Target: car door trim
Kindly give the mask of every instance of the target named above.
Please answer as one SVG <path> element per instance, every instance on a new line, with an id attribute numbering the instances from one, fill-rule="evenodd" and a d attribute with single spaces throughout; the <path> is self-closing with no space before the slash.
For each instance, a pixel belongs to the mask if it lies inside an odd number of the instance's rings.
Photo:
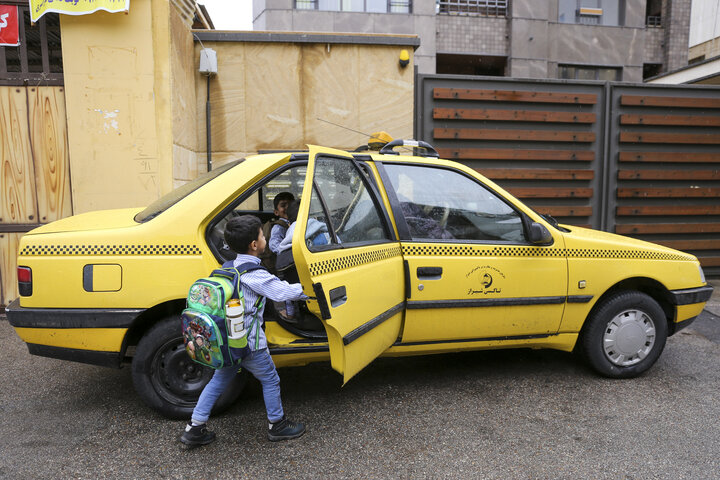
<path id="1" fill-rule="evenodd" d="M 486 337 L 463 339 L 434 340 L 430 341 L 404 342 L 396 342 L 391 347 L 417 346 L 420 345 L 445 344 L 460 343 L 465 343 L 495 341 L 527 340 L 549 338 L 558 335 L 553 333 L 554 334 L 540 334 L 526 335 L 510 336 Z"/>
<path id="2" fill-rule="evenodd" d="M 482 299 L 460 299 L 446 300 L 424 301 L 407 301 L 407 309 L 459 308 L 478 307 L 513 306 L 534 305 L 543 305 L 562 304 L 566 302 L 567 297 L 563 296 L 552 296 L 548 297 L 524 297 L 504 298 Z"/>
<path id="3" fill-rule="evenodd" d="M 359 338 L 403 310 L 405 307 L 405 301 L 403 301 L 394 306 L 362 325 L 358 327 L 343 337 L 343 344 L 346 346 Z"/>

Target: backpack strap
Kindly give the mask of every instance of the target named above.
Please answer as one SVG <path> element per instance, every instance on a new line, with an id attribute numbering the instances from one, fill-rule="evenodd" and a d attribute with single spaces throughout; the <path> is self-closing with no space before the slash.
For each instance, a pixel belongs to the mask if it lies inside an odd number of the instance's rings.
<path id="1" fill-rule="evenodd" d="M 234 261 L 228 261 L 223 264 L 222 268 L 214 270 L 210 276 L 216 276 L 230 280 L 233 285 L 234 296 L 240 299 L 240 276 L 251 271 L 260 269 L 267 270 L 263 265 L 250 262 L 244 263 L 234 268 Z M 259 295 L 254 305 L 256 314 L 253 317 L 252 323 L 249 330 L 255 327 L 256 342 L 255 347 L 257 349 L 259 345 L 259 325 L 257 312 L 262 308 L 265 300 L 264 296 Z"/>

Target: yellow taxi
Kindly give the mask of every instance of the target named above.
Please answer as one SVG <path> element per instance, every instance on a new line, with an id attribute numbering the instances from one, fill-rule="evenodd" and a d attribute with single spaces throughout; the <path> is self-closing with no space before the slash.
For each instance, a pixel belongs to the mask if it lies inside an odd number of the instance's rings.
<path id="1" fill-rule="evenodd" d="M 8 319 L 32 354 L 113 367 L 130 364 L 135 389 L 148 405 L 168 417 L 187 417 L 213 371 L 190 361 L 184 349 L 179 323 L 189 286 L 234 255 L 223 241 L 223 225 L 235 215 L 253 214 L 268 222 L 273 215 L 273 197 L 284 190 L 301 199 L 292 250 L 301 283 L 310 299 L 295 320 L 286 320 L 268 306 L 265 316 L 269 349 L 278 368 L 328 360 L 346 382 L 379 356 L 416 355 L 498 348 L 544 348 L 580 352 L 594 370 L 610 378 L 636 377 L 655 364 L 669 337 L 698 317 L 712 291 L 695 256 L 661 246 L 612 234 L 559 224 L 538 214 L 491 181 L 462 164 L 437 158 L 435 150 L 423 142 L 396 140 L 377 151 L 349 152 L 313 146 L 305 153 L 276 153 L 257 155 L 219 167 L 144 208 L 92 212 L 67 218 L 35 229 L 22 237 L 18 258 L 19 298 L 8 307 Z M 309 224 L 324 223 L 328 241 L 322 246 L 306 239 Z M 245 377 L 241 375 L 217 405 L 221 410 L 240 394 Z M 414 155 L 397 155 L 399 148 L 413 151 Z"/>

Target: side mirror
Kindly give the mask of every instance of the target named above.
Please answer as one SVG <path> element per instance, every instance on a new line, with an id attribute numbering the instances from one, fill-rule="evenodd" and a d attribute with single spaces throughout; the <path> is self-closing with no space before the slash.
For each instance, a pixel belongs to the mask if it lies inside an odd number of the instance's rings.
<path id="1" fill-rule="evenodd" d="M 547 228 L 543 225 L 534 221 L 529 224 L 529 239 L 532 244 L 550 244 L 553 242 L 553 238 L 551 234 Z"/>

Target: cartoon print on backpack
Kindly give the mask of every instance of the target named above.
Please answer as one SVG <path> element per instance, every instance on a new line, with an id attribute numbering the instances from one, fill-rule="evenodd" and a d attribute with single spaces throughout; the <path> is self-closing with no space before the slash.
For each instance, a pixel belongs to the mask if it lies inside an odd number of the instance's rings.
<path id="1" fill-rule="evenodd" d="M 188 322 L 183 330 L 183 334 L 188 355 L 194 360 L 201 358 L 207 363 L 212 363 L 211 347 L 211 343 L 209 340 L 212 334 L 213 333 L 196 322 L 196 320 L 192 320 Z"/>

